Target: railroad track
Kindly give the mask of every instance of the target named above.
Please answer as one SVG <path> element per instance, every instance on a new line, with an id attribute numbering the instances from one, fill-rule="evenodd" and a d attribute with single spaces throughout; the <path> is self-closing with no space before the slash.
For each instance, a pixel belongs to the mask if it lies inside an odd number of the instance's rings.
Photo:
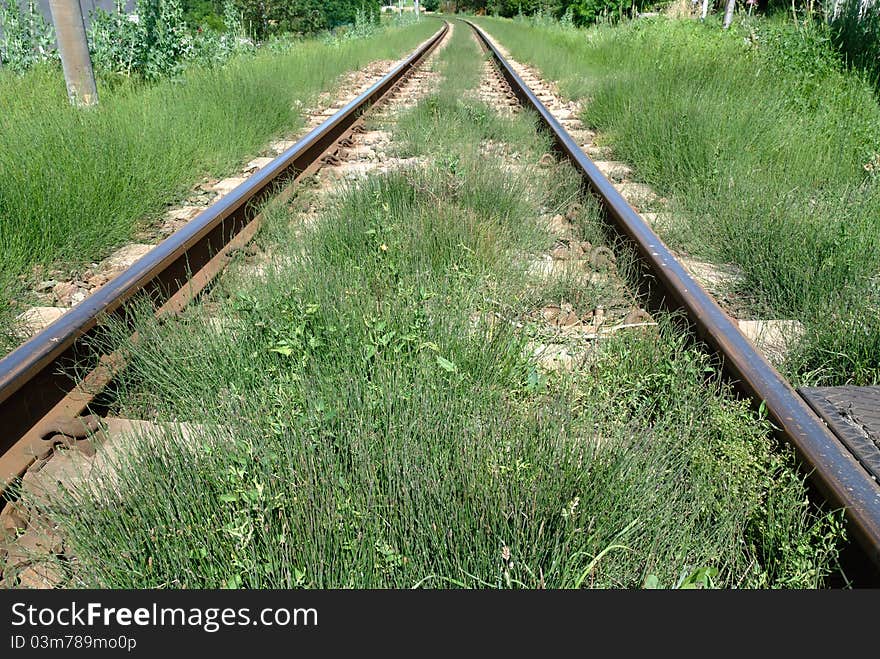
<path id="1" fill-rule="evenodd" d="M 111 282 L 0 361 L 0 427 L 4 427 L 0 460 L 3 490 L 23 476 L 35 461 L 50 459 L 55 444 L 72 445 L 96 432 L 103 422 L 91 413 L 101 406 L 95 403 L 127 364 L 121 351 L 95 357 L 90 347 L 101 336 L 104 316 L 126 319 L 135 300 L 150 300 L 158 318 L 178 313 L 210 285 L 237 251 L 242 249 L 260 229 L 268 200 L 285 201 L 292 196 L 297 183 L 337 160 L 340 150 L 352 145 L 352 136 L 363 129 L 364 114 L 387 103 L 449 34 L 450 26 L 446 24 L 400 65 L 221 200 L 213 204 Z M 479 27 L 468 22 L 507 88 L 502 93 L 538 114 L 542 127 L 552 135 L 557 152 L 568 159 L 582 177 L 584 192 L 595 195 L 611 228 L 639 258 L 644 298 L 652 308 L 683 311 L 691 331 L 722 364 L 725 372 L 741 393 L 765 409 L 782 439 L 793 445 L 819 493 L 832 506 L 845 508 L 852 536 L 857 540 L 863 565 L 880 565 L 880 488 L 859 454 L 854 454 L 771 365 L 675 257 L 518 74 L 499 49 Z M 84 374 L 76 383 L 68 373 L 75 364 Z"/>
<path id="2" fill-rule="evenodd" d="M 100 319 L 108 317 L 124 318 L 133 299 L 150 299 L 160 317 L 180 312 L 217 277 L 236 251 L 244 247 L 257 233 L 263 221 L 262 205 L 270 199 L 282 202 L 291 196 L 297 184 L 317 171 L 355 132 L 362 129 L 364 112 L 388 100 L 444 38 L 448 30 L 447 24 L 392 71 L 223 198 L 212 205 L 106 285 L 0 361 L 0 427 L 4 427 L 0 460 L 0 481 L 4 489 L 34 461 L 34 446 L 57 434 L 82 414 L 125 364 L 119 354 L 106 355 L 97 363 L 89 364 L 90 354 L 84 346 L 100 332 Z M 64 371 L 75 363 L 84 366 L 87 373 L 78 385 Z"/>

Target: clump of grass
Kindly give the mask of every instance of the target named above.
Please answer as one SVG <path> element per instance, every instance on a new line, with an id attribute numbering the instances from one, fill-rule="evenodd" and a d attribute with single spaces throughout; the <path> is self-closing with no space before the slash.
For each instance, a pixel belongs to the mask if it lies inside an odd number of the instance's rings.
<path id="1" fill-rule="evenodd" d="M 843 0 L 834 8 L 838 10 L 835 16 L 832 8 L 828 8 L 830 30 L 835 47 L 843 54 L 849 65 L 865 70 L 873 81 L 876 87 L 880 90 L 880 59 L 877 54 L 880 43 L 880 10 L 875 6 L 853 0 Z"/>
<path id="2" fill-rule="evenodd" d="M 615 27 L 604 26 L 585 31 L 527 27 L 511 21 L 480 19 L 520 60 L 534 63 L 570 97 L 589 97 L 584 120 L 601 130 L 618 157 L 635 165 L 638 175 L 671 201 L 677 229 L 666 235 L 688 250 L 714 260 L 739 264 L 747 277 L 745 285 L 756 298 L 761 312 L 802 321 L 808 330 L 805 339 L 788 364 L 788 372 L 802 382 L 875 384 L 880 382 L 880 337 L 875 276 L 880 269 L 880 188 L 877 184 L 880 111 L 868 80 L 845 70 L 832 49 L 826 29 L 755 19 L 739 30 L 722 33 L 691 21 L 643 20 Z"/>
<path id="3" fill-rule="evenodd" d="M 360 68 L 374 59 L 398 58 L 438 28 L 434 20 L 390 30 L 369 39 L 347 41 L 332 47 L 313 40 L 300 42 L 284 53 L 262 53 L 238 57 L 220 68 L 190 68 L 180 79 L 161 81 L 153 85 L 129 84 L 101 90 L 101 105 L 87 113 L 68 106 L 62 75 L 56 67 L 43 66 L 21 77 L 0 71 L 0 287 L 5 292 L 0 302 L 0 317 L 9 311 L 9 301 L 20 293 L 21 277 L 28 275 L 32 267 L 64 261 L 66 265 L 86 263 L 104 256 L 108 249 L 129 239 L 144 218 L 157 215 L 166 204 L 176 201 L 202 174 L 223 175 L 266 144 L 273 135 L 303 126 L 302 108 L 345 71 Z"/>
<path id="4" fill-rule="evenodd" d="M 175 429 L 131 451 L 109 484 L 98 478 L 52 511 L 77 558 L 75 577 L 81 585 L 123 587 L 638 587 L 645 584 L 670 586 L 711 567 L 713 586 L 817 586 L 833 568 L 841 531 L 809 507 L 790 454 L 768 442 L 768 426 L 721 388 L 704 357 L 687 346 L 665 321 L 658 334 L 619 335 L 603 342 L 588 371 L 541 374 L 524 354 L 527 335 L 514 323 L 474 322 L 473 310 L 508 312 L 525 304 L 523 255 L 548 247 L 539 214 L 569 196 L 577 178 L 562 164 L 543 177 L 501 167 L 473 148 L 489 135 L 520 135 L 522 152 L 540 153 L 546 145 L 526 114 L 509 121 L 490 113 L 484 122 L 431 111 L 456 84 L 454 70 L 473 82 L 476 46 L 460 28 L 440 61 L 450 67 L 443 88 L 402 121 L 412 152 L 445 154 L 426 168 L 379 176 L 340 194 L 325 215 L 306 231 L 283 209 L 274 209 L 266 234 L 277 238 L 278 267 L 244 289 L 216 291 L 211 312 L 225 329 L 218 333 L 199 310 L 162 326 L 141 318 L 139 343 L 127 347 L 133 362 L 120 386 L 119 411 L 167 421 L 184 419 L 201 424 L 205 437 L 195 445 Z M 430 117 L 435 130 L 412 133 Z M 599 223 L 589 206 L 582 221 Z"/>

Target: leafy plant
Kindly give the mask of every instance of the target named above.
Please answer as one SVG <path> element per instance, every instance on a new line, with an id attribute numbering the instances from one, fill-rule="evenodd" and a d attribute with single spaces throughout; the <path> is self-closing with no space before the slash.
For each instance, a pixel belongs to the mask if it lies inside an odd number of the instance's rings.
<path id="1" fill-rule="evenodd" d="M 52 60 L 56 58 L 54 46 L 54 30 L 45 20 L 33 0 L 28 0 L 26 12 L 22 13 L 17 0 L 0 0 L 0 63 L 20 75 L 39 62 Z"/>
<path id="2" fill-rule="evenodd" d="M 142 70 L 144 57 L 141 26 L 129 18 L 124 8 L 124 0 L 116 0 L 114 12 L 109 12 L 99 8 L 93 14 L 88 33 L 88 37 L 93 65 L 100 71 L 107 73 L 113 73 L 129 76 Z"/>
<path id="3" fill-rule="evenodd" d="M 192 36 L 184 18 L 183 7 L 180 0 L 138 0 L 138 20 L 134 21 L 125 11 L 123 0 L 117 0 L 114 13 L 96 10 L 89 32 L 90 47 L 95 66 L 103 71 L 130 76 L 134 74 L 149 80 L 180 73 L 186 60 L 192 58 L 196 52 Z"/>
<path id="4" fill-rule="evenodd" d="M 711 589 L 717 587 L 713 579 L 717 578 L 719 570 L 713 567 L 701 567 L 689 571 L 686 569 L 682 571 L 676 583 L 670 588 L 687 590 L 692 589 Z M 662 588 L 659 578 L 654 574 L 650 574 L 644 579 L 643 588 L 648 589 L 657 589 Z"/>

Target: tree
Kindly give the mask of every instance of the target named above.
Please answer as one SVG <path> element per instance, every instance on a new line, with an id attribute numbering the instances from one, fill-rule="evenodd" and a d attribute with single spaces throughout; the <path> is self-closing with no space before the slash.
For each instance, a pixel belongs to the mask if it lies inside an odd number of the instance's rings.
<path id="1" fill-rule="evenodd" d="M 223 20 L 224 10 L 224 4 L 223 0 L 184 0 L 183 5 L 185 19 L 188 25 L 194 29 L 202 27 L 206 27 L 214 30 L 220 32 L 227 28 Z"/>

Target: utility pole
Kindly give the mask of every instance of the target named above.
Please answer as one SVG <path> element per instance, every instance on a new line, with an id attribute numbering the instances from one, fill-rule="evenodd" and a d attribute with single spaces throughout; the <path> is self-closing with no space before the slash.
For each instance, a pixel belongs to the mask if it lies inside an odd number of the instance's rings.
<path id="1" fill-rule="evenodd" d="M 95 79 L 89 53 L 81 7 L 78 0 L 49 0 L 50 8 L 58 43 L 69 99 L 72 104 L 82 106 L 92 106 L 97 104 L 98 99 Z"/>
<path id="2" fill-rule="evenodd" d="M 723 23 L 723 29 L 728 29 L 732 23 L 736 0 L 727 0 L 727 1 Z"/>

